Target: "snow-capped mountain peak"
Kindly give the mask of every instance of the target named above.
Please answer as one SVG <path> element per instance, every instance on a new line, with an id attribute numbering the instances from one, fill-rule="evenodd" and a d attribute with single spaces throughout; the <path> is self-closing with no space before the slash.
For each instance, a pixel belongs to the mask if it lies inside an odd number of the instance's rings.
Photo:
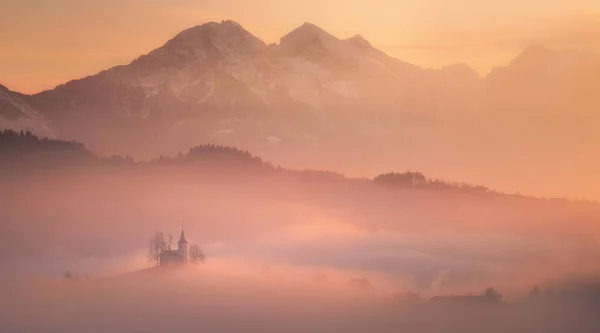
<path id="1" fill-rule="evenodd" d="M 206 47 L 207 42 L 217 46 L 221 52 L 225 48 L 229 48 L 234 49 L 238 52 L 250 54 L 261 51 L 266 46 L 264 42 L 250 33 L 237 23 L 233 21 L 222 21 L 221 23 L 211 22 L 185 30 L 179 34 L 165 45 L 165 48 L 186 46 L 191 47 Z"/>
<path id="2" fill-rule="evenodd" d="M 191 64 L 216 64 L 231 58 L 248 57 L 260 55 L 266 52 L 267 47 L 264 42 L 247 31 L 240 25 L 233 21 L 223 21 L 220 23 L 210 22 L 184 30 L 169 41 L 163 46 L 136 60 L 131 64 L 135 67 L 157 66 L 181 68 Z"/>

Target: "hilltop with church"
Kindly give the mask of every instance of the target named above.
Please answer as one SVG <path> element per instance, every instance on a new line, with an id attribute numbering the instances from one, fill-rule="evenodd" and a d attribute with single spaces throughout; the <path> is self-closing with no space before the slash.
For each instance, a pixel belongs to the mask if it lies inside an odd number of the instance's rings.
<path id="1" fill-rule="evenodd" d="M 160 267 L 178 267 L 185 266 L 188 262 L 188 243 L 185 237 L 185 235 L 183 228 L 181 232 L 180 238 L 177 242 L 178 246 L 177 250 L 171 250 L 169 243 L 169 249 L 161 251 L 159 262 Z"/>

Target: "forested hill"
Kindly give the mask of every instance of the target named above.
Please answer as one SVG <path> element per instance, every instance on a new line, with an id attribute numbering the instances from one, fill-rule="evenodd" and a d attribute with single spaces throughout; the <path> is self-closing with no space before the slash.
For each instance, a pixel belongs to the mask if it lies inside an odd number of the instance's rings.
<path id="1" fill-rule="evenodd" d="M 134 161 L 132 157 L 115 155 L 108 157 L 100 157 L 95 155 L 80 142 L 45 138 L 39 137 L 28 131 L 21 131 L 5 130 L 0 132 L 0 168 L 5 172 L 40 170 L 51 170 L 57 168 L 89 166 L 98 167 L 117 166 L 129 168 L 140 167 L 167 167 L 190 166 L 194 167 L 213 166 L 213 170 L 225 172 L 230 166 L 238 172 L 241 170 L 250 172 L 258 171 L 262 174 L 281 174 L 292 175 L 310 181 L 333 180 L 345 180 L 346 176 L 330 171 L 306 170 L 296 170 L 275 166 L 248 152 L 234 147 L 206 144 L 193 147 L 185 154 L 181 153 L 175 156 L 161 156 L 150 161 Z M 505 195 L 494 190 L 484 186 L 444 180 L 427 177 L 420 172 L 407 171 L 399 173 L 395 172 L 384 173 L 372 179 L 362 179 L 376 185 L 394 189 L 421 189 L 458 192 L 482 195 Z"/>
<path id="2" fill-rule="evenodd" d="M 18 132 L 10 129 L 6 129 L 0 132 L 0 154 L 5 158 L 10 157 L 14 159 L 28 155 L 41 154 L 49 155 L 52 154 L 67 156 L 86 158 L 93 158 L 93 154 L 82 144 L 71 140 L 71 142 L 57 139 L 41 138 L 33 134 L 29 131 L 22 131 Z"/>
<path id="3" fill-rule="evenodd" d="M 171 158 L 162 156 L 150 161 L 134 161 L 131 156 L 114 155 L 109 157 L 98 157 L 90 151 L 81 143 L 74 141 L 67 141 L 55 139 L 43 138 L 37 136 L 28 131 L 21 131 L 5 130 L 0 132 L 0 165 L 5 167 L 15 166 L 24 167 L 28 169 L 34 169 L 54 167 L 79 166 L 83 165 L 94 166 L 110 165 L 115 166 L 139 166 L 170 165 L 188 162 L 216 161 L 230 164 L 235 163 L 248 166 L 270 166 L 258 157 L 253 156 L 248 152 L 233 147 L 221 146 L 210 144 L 201 145 L 191 148 L 187 154 L 180 154 Z"/>

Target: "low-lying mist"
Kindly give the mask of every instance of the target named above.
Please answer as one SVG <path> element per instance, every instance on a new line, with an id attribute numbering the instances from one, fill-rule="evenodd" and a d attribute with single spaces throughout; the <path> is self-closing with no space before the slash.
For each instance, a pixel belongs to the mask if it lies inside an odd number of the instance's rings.
<path id="1" fill-rule="evenodd" d="M 302 172 L 238 162 L 200 163 L 173 163 L 78 165 L 27 170 L 1 169 L 0 216 L 4 247 L 0 255 L 6 301 L 2 306 L 2 332 L 127 331 L 157 332 L 172 329 L 224 332 L 255 331 L 338 331 L 497 332 L 592 332 L 600 326 L 588 312 L 597 307 L 600 266 L 600 207 L 594 203 L 539 199 L 471 189 L 397 186 L 368 179 L 353 179 L 327 172 Z M 207 262 L 179 272 L 162 269 L 146 259 L 150 239 L 158 230 L 177 239 L 183 226 L 189 243 L 201 244 Z M 479 295 L 490 286 L 501 293 L 504 301 L 466 307 L 460 304 L 441 307 L 427 300 L 442 295 Z M 582 279 L 589 288 L 583 293 L 573 286 Z M 532 300 L 531 290 L 538 285 L 542 298 Z"/>
<path id="2" fill-rule="evenodd" d="M 600 323 L 597 317 L 597 304 L 557 299 L 528 299 L 516 302 L 482 302 L 478 304 L 446 304 L 415 298 L 408 300 L 367 288 L 356 288 L 335 278 L 301 279 L 298 273 L 287 272 L 272 276 L 265 274 L 255 277 L 220 269 L 214 269 L 206 267 L 175 271 L 154 268 L 114 277 L 85 280 L 39 281 L 25 285 L 5 285 L 10 287 L 5 294 L 12 302 L 0 305 L 0 328 L 4 332 L 160 332 L 171 330 L 225 332 L 255 331 L 268 332 L 395 332 L 405 330 L 419 332 L 595 332 Z"/>

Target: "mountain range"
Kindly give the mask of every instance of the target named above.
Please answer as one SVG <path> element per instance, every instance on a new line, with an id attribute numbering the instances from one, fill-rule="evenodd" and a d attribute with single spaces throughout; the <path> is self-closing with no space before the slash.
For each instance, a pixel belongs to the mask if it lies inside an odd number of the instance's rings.
<path id="1" fill-rule="evenodd" d="M 53 89 L 30 95 L 13 92 L 0 85 L 0 126 L 17 129 L 28 128 L 39 134 L 79 140 L 99 154 L 128 154 L 141 158 L 176 153 L 192 145 L 206 142 L 233 145 L 291 165 L 309 166 L 331 168 L 347 172 L 370 172 L 369 167 L 348 170 L 345 166 L 362 164 L 353 156 L 360 151 L 377 167 L 404 164 L 440 174 L 434 168 L 442 164 L 450 170 L 458 170 L 464 163 L 482 166 L 509 158 L 518 166 L 544 163 L 548 155 L 531 161 L 531 153 L 539 155 L 553 144 L 557 154 L 572 152 L 574 146 L 579 157 L 592 149 L 599 138 L 592 126 L 600 106 L 600 55 L 570 50 L 556 51 L 540 47 L 529 47 L 506 66 L 494 69 L 488 76 L 481 77 L 469 66 L 461 64 L 434 70 L 421 68 L 385 54 L 359 35 L 346 39 L 337 38 L 315 25 L 306 23 L 282 37 L 279 43 L 268 45 L 233 21 L 207 23 L 183 31 L 160 47 L 126 65 L 114 67 L 91 76 L 65 83 Z M 467 179 L 464 175 L 452 174 L 452 178 Z"/>

